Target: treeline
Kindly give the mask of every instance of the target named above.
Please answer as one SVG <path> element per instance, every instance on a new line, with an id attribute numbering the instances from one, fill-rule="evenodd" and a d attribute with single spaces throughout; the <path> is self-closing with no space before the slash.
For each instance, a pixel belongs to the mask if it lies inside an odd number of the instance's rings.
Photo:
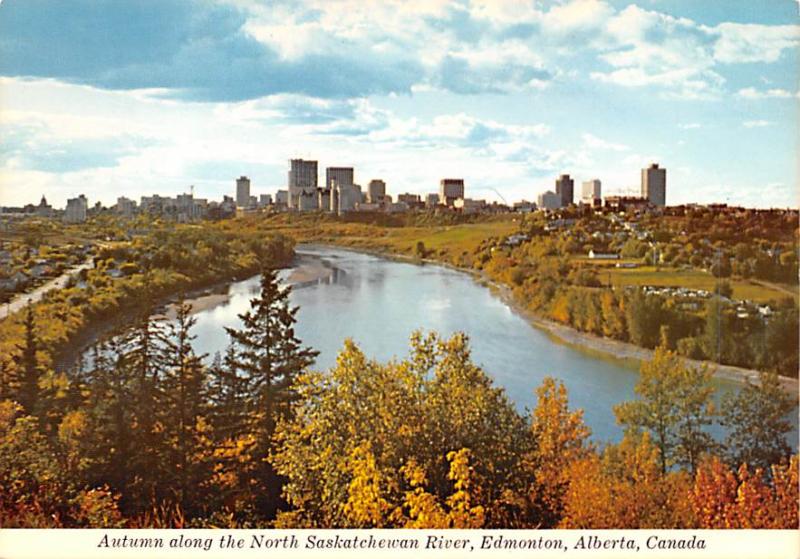
<path id="1" fill-rule="evenodd" d="M 472 255 L 461 255 L 455 263 L 483 270 L 489 277 L 511 287 L 517 300 L 533 312 L 582 331 L 653 349 L 661 344 L 687 358 L 712 360 L 719 363 L 772 372 L 796 378 L 798 374 L 798 307 L 791 298 L 774 304 L 773 313 L 766 320 L 758 316 L 737 317 L 736 306 L 724 298 L 730 295 L 730 287 L 722 281 L 719 291 L 703 302 L 702 307 L 695 311 L 686 310 L 673 298 L 653 293 L 646 294 L 641 288 L 633 287 L 612 289 L 603 285 L 602 279 L 593 268 L 581 265 L 570 258 L 569 241 L 541 237 L 518 247 L 492 251 L 492 242 L 487 242 Z"/>
<path id="2" fill-rule="evenodd" d="M 279 266 L 287 264 L 293 256 L 293 243 L 289 238 L 271 233 L 267 234 L 257 230 L 229 228 L 223 225 L 169 227 L 152 224 L 152 230 L 125 243 L 104 243 L 98 248 L 93 268 L 85 271 L 65 288 L 52 291 L 30 309 L 36 323 L 37 359 L 50 383 L 65 383 L 64 375 L 57 375 L 52 368 L 57 355 L 82 333 L 96 324 L 113 319 L 123 313 L 135 311 L 145 305 L 180 293 L 259 272 L 263 261 Z M 0 321 L 0 371 L 14 373 L 16 366 L 12 358 L 25 335 L 25 313 L 17 313 Z"/>
<path id="3" fill-rule="evenodd" d="M 32 312 L 26 315 L 24 337 L 14 352 L 14 373 L 5 372 L 0 407 L 0 526 L 129 527 L 217 527 L 640 528 L 797 528 L 798 464 L 784 438 L 791 426 L 786 417 L 797 405 L 771 374 L 725 399 L 720 417 L 713 414 L 709 372 L 685 367 L 679 357 L 663 348 L 643 368 L 636 399 L 614 410 L 626 433 L 622 441 L 599 450 L 591 441 L 580 411 L 569 411 L 565 386 L 549 378 L 537 389 L 538 403 L 529 416 L 518 413 L 508 398 L 471 359 L 468 341 L 462 334 L 445 340 L 434 334 L 414 334 L 408 358 L 387 363 L 372 361 L 348 341 L 331 371 L 309 371 L 315 353 L 294 336 L 295 312 L 288 302 L 289 290 L 279 285 L 274 271 L 267 270 L 240 328 L 228 330 L 231 342 L 226 352 L 208 361 L 191 348 L 193 320 L 188 305 L 179 306 L 176 320 L 167 325 L 144 309 L 133 327 L 97 348 L 91 360 L 58 385 L 47 383 L 38 356 L 37 322 Z M 719 419 L 730 431 L 722 446 L 705 433 L 707 425 Z"/>

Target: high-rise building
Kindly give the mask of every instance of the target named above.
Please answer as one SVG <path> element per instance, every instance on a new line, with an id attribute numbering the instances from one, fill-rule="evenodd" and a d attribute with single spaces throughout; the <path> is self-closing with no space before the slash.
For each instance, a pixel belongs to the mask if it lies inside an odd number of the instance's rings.
<path id="1" fill-rule="evenodd" d="M 354 169 L 351 167 L 326 167 L 326 181 L 325 185 L 326 189 L 330 189 L 334 181 L 341 187 L 347 187 L 354 184 Z"/>
<path id="2" fill-rule="evenodd" d="M 250 179 L 245 176 L 241 176 L 236 181 L 236 205 L 239 207 L 248 207 L 250 204 Z"/>
<path id="3" fill-rule="evenodd" d="M 465 186 L 463 179 L 458 179 L 446 178 L 440 180 L 439 202 L 450 207 L 452 207 L 456 199 L 464 198 Z"/>
<path id="4" fill-rule="evenodd" d="M 125 197 L 118 197 L 116 205 L 116 212 L 122 216 L 129 217 L 133 215 L 136 209 L 136 202 Z"/>
<path id="5" fill-rule="evenodd" d="M 598 178 L 582 182 L 582 188 L 581 203 L 591 206 L 599 206 L 601 202 L 601 182 Z"/>
<path id="6" fill-rule="evenodd" d="M 560 203 L 562 207 L 566 207 L 574 203 L 574 182 L 569 174 L 563 174 L 555 181 L 556 193 L 560 199 Z"/>
<path id="7" fill-rule="evenodd" d="M 290 169 L 288 173 L 288 208 L 300 209 L 300 194 L 308 195 L 315 194 L 318 182 L 318 162 L 314 160 L 292 159 L 290 162 Z"/>
<path id="8" fill-rule="evenodd" d="M 646 199 L 652 206 L 663 207 L 666 205 L 666 169 L 660 168 L 657 163 L 653 163 L 647 168 L 641 170 L 641 196 Z"/>
<path id="9" fill-rule="evenodd" d="M 537 204 L 540 209 L 551 210 L 559 209 L 562 205 L 562 199 L 560 195 L 552 191 L 547 191 L 538 195 L 537 200 Z"/>
<path id="10" fill-rule="evenodd" d="M 435 208 L 439 203 L 439 194 L 435 193 L 430 193 L 426 195 L 425 202 L 425 206 L 428 208 Z"/>
<path id="11" fill-rule="evenodd" d="M 79 197 L 70 199 L 67 200 L 67 204 L 64 215 L 64 221 L 68 223 L 82 223 L 86 221 L 88 208 L 88 201 L 82 193 Z"/>
<path id="12" fill-rule="evenodd" d="M 384 181 L 379 179 L 375 179 L 370 181 L 368 185 L 367 200 L 368 203 L 378 203 L 382 202 L 385 196 L 386 192 L 386 185 Z"/>

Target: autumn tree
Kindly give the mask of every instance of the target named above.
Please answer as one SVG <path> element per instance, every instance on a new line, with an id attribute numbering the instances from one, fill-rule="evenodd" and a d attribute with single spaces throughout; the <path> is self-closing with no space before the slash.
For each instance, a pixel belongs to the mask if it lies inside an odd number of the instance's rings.
<path id="1" fill-rule="evenodd" d="M 295 335 L 294 327 L 298 308 L 289 305 L 290 287 L 280 285 L 276 270 L 267 268 L 262 271 L 259 296 L 250 301 L 251 310 L 239 315 L 242 325 L 241 329 L 225 328 L 236 348 L 236 366 L 245 378 L 250 396 L 249 408 L 251 412 L 249 429 L 256 442 L 255 458 L 260 466 L 257 478 L 262 483 L 260 504 L 270 516 L 275 513 L 280 493 L 280 481 L 268 459 L 277 422 L 289 416 L 291 403 L 295 398 L 294 381 L 314 360 L 318 352 L 304 346 Z"/>
<path id="2" fill-rule="evenodd" d="M 658 449 L 662 473 L 666 473 L 671 464 L 680 464 L 688 466 L 694 471 L 702 454 L 713 447 L 713 438 L 703 429 L 712 423 L 712 400 L 713 388 L 710 383 L 711 373 L 707 368 L 697 368 L 687 365 L 677 355 L 660 346 L 655 352 L 652 360 L 642 364 L 639 380 L 634 390 L 641 398 L 637 400 L 620 404 L 614 407 L 618 423 L 630 429 L 643 429 L 650 432 Z"/>
<path id="3" fill-rule="evenodd" d="M 686 499 L 691 482 L 688 472 L 662 472 L 658 448 L 653 443 L 648 432 L 628 431 L 620 443 L 607 446 L 601 454 L 591 453 L 570 465 L 567 472 L 570 482 L 564 496 L 564 513 L 558 528 L 579 529 L 687 528 L 692 526 L 694 521 L 693 513 Z"/>
<path id="4" fill-rule="evenodd" d="M 781 385 L 779 378 L 775 373 L 761 373 L 757 384 L 747 379 L 743 388 L 736 392 L 729 392 L 724 395 L 721 410 L 721 422 L 728 430 L 725 445 L 730 463 L 736 465 L 745 463 L 752 467 L 760 468 L 768 472 L 770 465 L 783 462 L 792 453 L 786 437 L 793 427 L 788 417 L 798 404 L 796 394 L 787 392 Z"/>
<path id="5" fill-rule="evenodd" d="M 426 516 L 410 512 L 430 503 L 430 511 L 439 510 L 431 525 L 437 525 L 449 512 L 460 511 L 471 518 L 474 507 L 483 507 L 486 526 L 507 526 L 517 506 L 509 491 L 521 496 L 532 480 L 521 465 L 520 454 L 532 450 L 532 441 L 523 419 L 518 415 L 502 390 L 494 387 L 486 374 L 471 362 L 466 336 L 456 335 L 448 340 L 417 334 L 413 337 L 411 353 L 405 360 L 383 364 L 368 359 L 350 340 L 328 373 L 307 373 L 297 380 L 298 399 L 291 418 L 280 422 L 276 436 L 278 443 L 273 455 L 277 470 L 288 479 L 283 492 L 293 510 L 278 519 L 285 526 L 350 527 L 369 525 L 404 526 L 411 517 L 418 527 L 426 523 Z M 448 454 L 469 448 L 469 481 L 459 487 L 469 492 L 469 501 L 454 500 L 454 476 L 465 480 L 461 464 L 466 457 Z M 349 500 L 353 515 L 341 515 Z M 391 515 L 396 509 L 405 510 L 405 516 Z M 366 495 L 375 497 L 367 504 Z M 416 504 L 411 508 L 407 497 Z"/>
<path id="6" fill-rule="evenodd" d="M 583 410 L 569 411 L 567 391 L 563 383 L 557 382 L 551 377 L 546 377 L 537 391 L 537 405 L 533 412 L 531 431 L 537 446 L 535 451 L 527 458 L 533 463 L 534 482 L 531 486 L 529 496 L 538 512 L 537 516 L 544 527 L 551 527 L 557 524 L 563 513 L 563 497 L 570 483 L 569 468 L 571 464 L 588 456 L 593 450 L 587 442 L 590 432 L 589 428 L 583 423 Z"/>
<path id="7" fill-rule="evenodd" d="M 702 462 L 696 474 L 693 486 L 689 494 L 689 501 L 695 513 L 699 528 L 712 529 L 730 528 L 743 529 L 798 529 L 798 458 L 795 454 L 787 463 L 773 465 L 769 482 L 759 468 L 752 472 L 744 463 L 733 471 L 718 458 L 711 458 Z"/>

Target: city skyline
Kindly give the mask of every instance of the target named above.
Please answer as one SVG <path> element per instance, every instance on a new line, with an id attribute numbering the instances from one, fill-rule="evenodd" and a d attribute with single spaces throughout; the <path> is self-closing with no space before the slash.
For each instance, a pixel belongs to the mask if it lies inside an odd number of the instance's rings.
<path id="1" fill-rule="evenodd" d="M 797 203 L 798 5 L 794 0 L 696 5 L 688 2 L 578 0 L 530 4 L 496 2 L 401 4 L 379 3 L 368 12 L 334 3 L 264 4 L 234 0 L 190 4 L 177 0 L 161 3 L 157 14 L 139 4 L 118 2 L 113 5 L 5 2 L 0 7 L 0 206 L 35 203 L 42 193 L 56 207 L 80 193 L 111 206 L 119 196 L 176 195 L 194 185 L 203 196 L 216 199 L 230 193 L 233 178 L 248 175 L 256 193 L 272 193 L 286 186 L 286 160 L 297 157 L 316 159 L 332 166 L 354 167 L 359 185 L 381 178 L 389 191 L 425 194 L 436 190 L 441 177 L 465 177 L 471 198 L 531 200 L 553 187 L 553 178 L 568 172 L 578 183 L 600 177 L 604 194 L 639 189 L 638 171 L 656 161 L 670 170 L 668 204 L 718 202 L 757 207 L 794 207 Z M 90 37 L 67 32 L 77 25 L 94 32 Z M 54 46 L 63 57 L 44 56 Z"/>

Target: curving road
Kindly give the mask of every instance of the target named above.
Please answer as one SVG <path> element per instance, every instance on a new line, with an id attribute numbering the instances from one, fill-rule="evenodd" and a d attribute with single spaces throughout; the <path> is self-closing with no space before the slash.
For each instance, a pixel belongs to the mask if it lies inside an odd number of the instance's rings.
<path id="1" fill-rule="evenodd" d="M 0 319 L 4 319 L 11 315 L 25 308 L 28 304 L 38 302 L 47 293 L 52 290 L 64 288 L 67 284 L 70 278 L 76 275 L 85 269 L 90 269 L 92 266 L 92 257 L 89 257 L 82 263 L 69 269 L 54 279 L 48 281 L 31 292 L 18 295 L 13 298 L 7 303 L 0 305 Z"/>

